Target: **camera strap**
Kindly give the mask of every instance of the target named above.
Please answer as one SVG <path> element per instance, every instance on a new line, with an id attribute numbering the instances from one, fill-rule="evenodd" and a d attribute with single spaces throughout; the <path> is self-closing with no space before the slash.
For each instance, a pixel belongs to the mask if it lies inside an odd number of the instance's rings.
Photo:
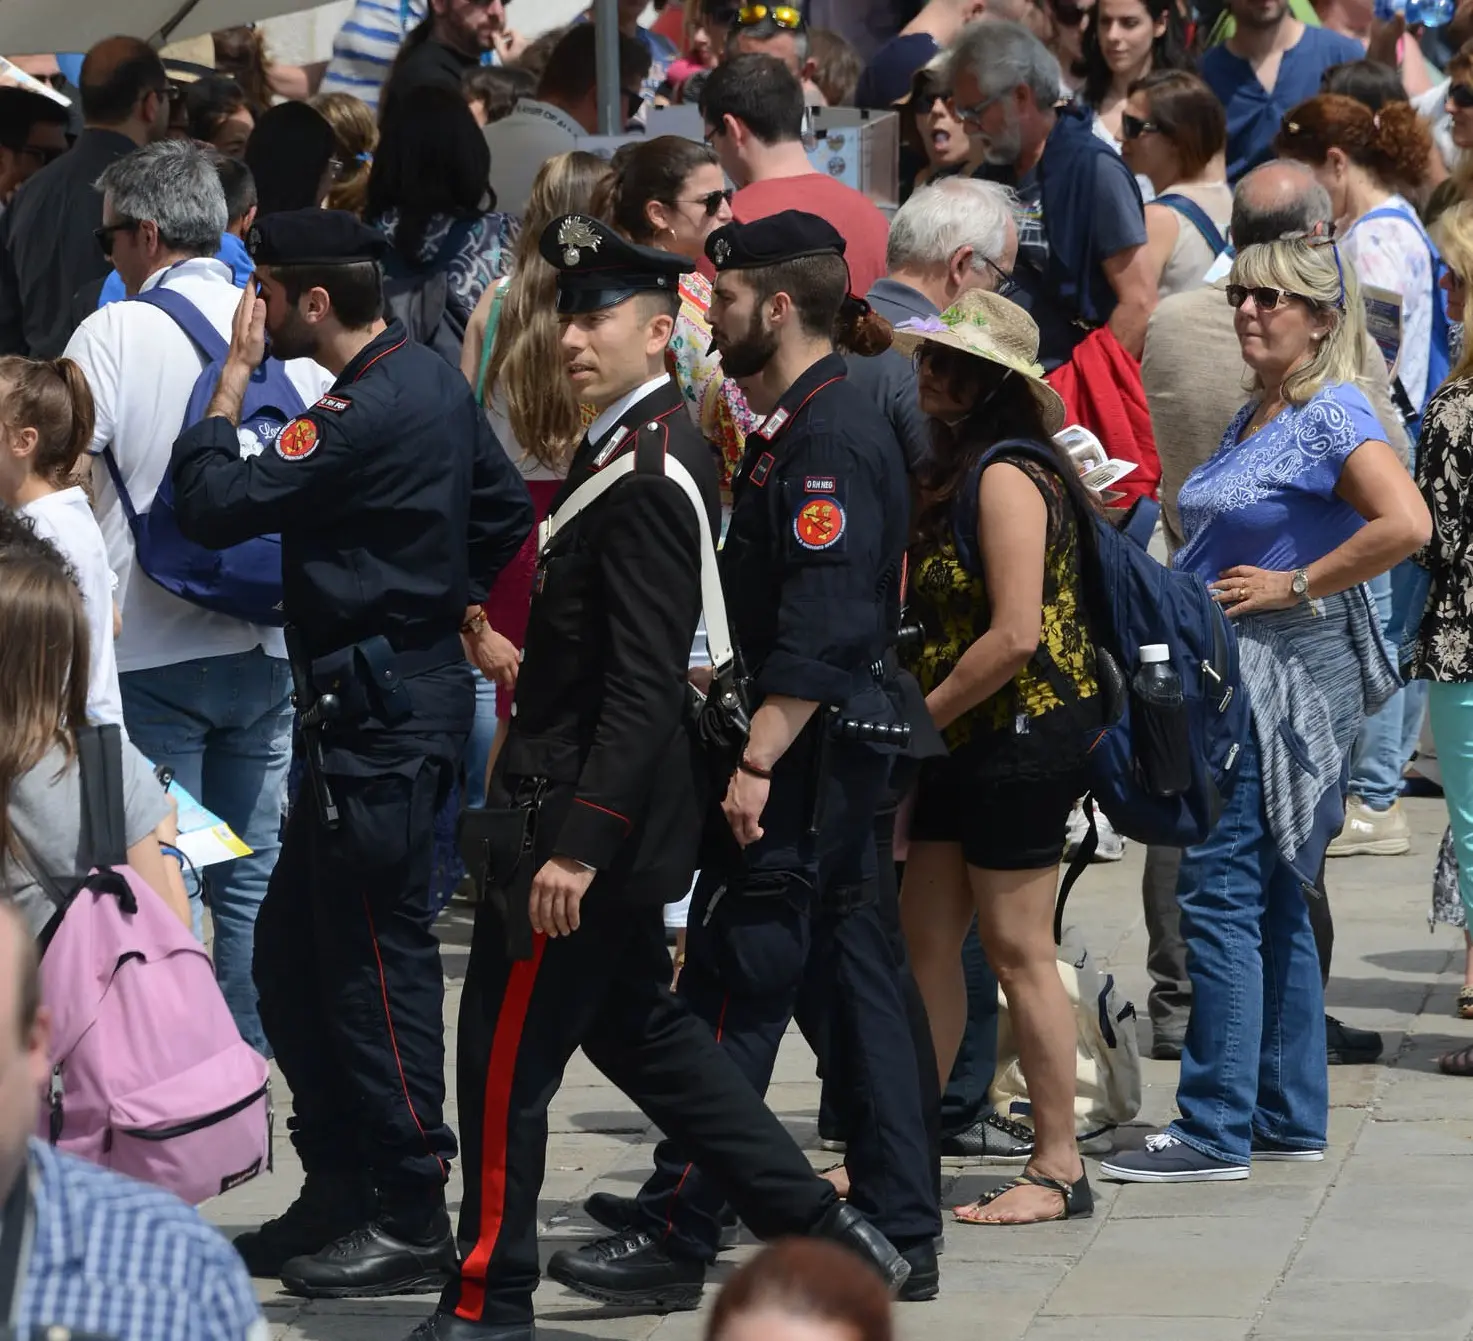
<path id="1" fill-rule="evenodd" d="M 5 1331 L 17 1321 L 16 1314 L 24 1265 L 29 1258 L 34 1220 L 29 1160 L 22 1164 L 13 1187 L 0 1212 L 0 1331 Z"/>
<path id="2" fill-rule="evenodd" d="M 658 458 L 662 472 L 682 488 L 694 507 L 700 534 L 701 589 L 708 647 L 714 675 L 719 676 L 733 666 L 735 656 L 707 509 L 696 482 L 682 463 L 663 451 Z M 626 476 L 636 471 L 640 452 L 630 451 L 612 462 L 578 486 L 557 511 L 545 520 L 539 529 L 539 561 L 545 557 L 554 538 L 580 513 Z"/>

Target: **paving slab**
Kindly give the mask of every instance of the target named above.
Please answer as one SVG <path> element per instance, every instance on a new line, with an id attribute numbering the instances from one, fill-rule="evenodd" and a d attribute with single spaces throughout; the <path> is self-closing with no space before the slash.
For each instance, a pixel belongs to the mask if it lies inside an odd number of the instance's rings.
<path id="1" fill-rule="evenodd" d="M 900 1341 L 1210 1341 L 1379 1341 L 1399 1337 L 1473 1341 L 1473 1193 L 1473 1084 L 1438 1074 L 1436 1056 L 1473 1042 L 1473 1024 L 1452 1017 L 1462 962 L 1461 936 L 1445 928 L 1429 936 L 1425 919 L 1435 854 L 1446 816 L 1440 801 L 1411 801 L 1413 849 L 1405 858 L 1332 861 L 1328 879 L 1337 939 L 1328 1008 L 1348 1023 L 1382 1031 L 1388 1047 L 1381 1064 L 1332 1070 L 1330 1148 L 1321 1164 L 1263 1164 L 1241 1183 L 1170 1186 L 1116 1185 L 1099 1181 L 1096 1161 L 1088 1161 L 1098 1203 L 1092 1220 L 1016 1229 L 948 1225 L 939 1300 L 896 1309 Z M 579 1054 L 552 1106 L 546 1180 L 539 1206 L 543 1261 L 559 1247 L 596 1234 L 580 1203 L 595 1188 L 631 1193 L 647 1173 L 657 1130 Z M 1138 1037 L 1149 1051 L 1139 848 L 1130 844 L 1124 862 L 1094 867 L 1070 900 L 1070 918 L 1139 1009 Z M 717 1286 L 758 1249 L 748 1241 L 713 1268 L 703 1310 L 657 1317 L 605 1311 L 545 1280 L 536 1295 L 540 1341 L 700 1341 Z M 259 1282 L 272 1337 L 286 1341 L 400 1341 L 434 1304 L 434 1297 L 312 1303 L 284 1296 L 273 1282 Z M 772 1105 L 820 1168 L 837 1158 L 818 1149 L 815 1125 L 818 1094 L 811 1055 L 796 1031 L 786 1039 L 774 1071 Z M 279 1122 L 275 1172 L 206 1207 L 206 1214 L 230 1233 L 282 1210 L 296 1190 L 300 1171 Z M 1119 1147 L 1132 1148 L 1173 1117 L 1177 1067 L 1143 1058 L 1141 1117 L 1116 1134 Z M 442 920 L 446 974 L 447 1055 L 451 1056 L 471 918 L 455 907 Z M 948 1159 L 943 1167 L 944 1205 L 959 1203 L 1011 1176 L 1016 1169 Z M 461 1197 L 458 1166 L 448 1190 L 453 1208 Z"/>

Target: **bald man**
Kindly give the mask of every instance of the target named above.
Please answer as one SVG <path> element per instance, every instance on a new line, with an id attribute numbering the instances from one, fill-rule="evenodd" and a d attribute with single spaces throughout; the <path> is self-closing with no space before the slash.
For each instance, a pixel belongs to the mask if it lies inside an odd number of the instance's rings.
<path id="1" fill-rule="evenodd" d="M 83 61 L 80 87 L 84 128 L 72 149 L 34 175 L 17 194 L 0 224 L 0 354 L 18 353 L 45 359 L 60 355 L 81 317 L 94 308 L 104 278 L 111 267 L 92 233 L 102 223 L 102 198 L 93 185 L 111 162 L 167 134 L 169 119 L 168 81 L 161 60 L 148 44 L 129 37 L 112 37 L 95 44 Z"/>
<path id="2" fill-rule="evenodd" d="M 9 901 L 0 897 L 0 1263 L 16 1244 L 22 1248 L 15 1303 L 0 1297 L 0 1320 L 14 1323 L 19 1335 L 42 1335 L 53 1325 L 127 1341 L 266 1341 L 267 1327 L 243 1264 L 228 1243 L 191 1208 L 172 1195 L 60 1153 L 33 1138 L 42 1091 L 50 1076 L 49 1025 L 41 994 L 35 946 L 20 915 Z"/>
<path id="3" fill-rule="evenodd" d="M 1160 501 L 1168 548 L 1174 552 L 1183 542 L 1176 497 L 1185 478 L 1219 448 L 1224 430 L 1247 398 L 1245 367 L 1223 287 L 1226 279 L 1162 299 L 1149 320 L 1141 369 L 1161 465 Z M 1172 848 L 1148 848 L 1142 884 L 1149 940 L 1148 969 L 1154 982 L 1148 1001 L 1153 1030 L 1153 1057 L 1169 1061 L 1179 1057 L 1190 1010 L 1190 992 L 1176 896 L 1180 852 Z M 1235 188 L 1230 234 L 1236 248 L 1296 235 L 1330 236 L 1333 209 L 1329 197 L 1304 164 L 1272 160 L 1245 175 Z M 1391 402 L 1385 361 L 1371 336 L 1364 336 L 1359 379 L 1389 443 L 1405 463 L 1410 450 L 1402 419 Z M 1380 1052 L 1380 1037 L 1327 1017 L 1327 1042 L 1330 1064 L 1372 1060 Z M 1333 932 L 1327 897 L 1308 900 L 1324 973 L 1327 977 Z"/>

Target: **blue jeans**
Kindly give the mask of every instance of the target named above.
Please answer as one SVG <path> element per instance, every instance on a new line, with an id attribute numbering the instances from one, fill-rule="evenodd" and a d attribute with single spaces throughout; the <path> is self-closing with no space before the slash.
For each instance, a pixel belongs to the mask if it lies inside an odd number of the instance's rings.
<path id="1" fill-rule="evenodd" d="M 254 925 L 278 853 L 286 780 L 291 758 L 291 677 L 286 661 L 270 657 L 259 647 L 249 652 L 195 660 L 120 675 L 126 727 L 133 742 L 148 759 L 171 766 L 180 785 L 223 819 L 252 850 L 252 855 L 208 867 L 204 875 L 214 930 L 214 962 L 219 985 L 243 1038 L 265 1055 L 270 1053 L 257 1012 L 257 994 L 252 975 Z M 188 881 L 197 934 L 202 940 L 204 893 L 195 881 Z"/>
<path id="2" fill-rule="evenodd" d="M 476 693 L 474 722 L 467 740 L 462 762 L 465 778 L 461 801 L 462 808 L 479 808 L 485 806 L 488 759 L 498 730 L 498 721 L 496 712 L 497 688 L 495 681 L 487 680 L 478 670 L 472 669 Z"/>
<path id="3" fill-rule="evenodd" d="M 1192 992 L 1192 1008 L 1183 1051 L 1177 1100 L 1181 1115 L 1170 1131 L 1193 1148 L 1225 1163 L 1248 1163 L 1253 1134 L 1295 1149 L 1322 1149 L 1327 1141 L 1328 1093 L 1323 987 L 1306 897 L 1290 867 L 1281 859 L 1265 813 L 1257 747 L 1251 736 L 1238 765 L 1238 780 L 1219 822 L 1206 841 L 1185 852 L 1177 887 Z"/>

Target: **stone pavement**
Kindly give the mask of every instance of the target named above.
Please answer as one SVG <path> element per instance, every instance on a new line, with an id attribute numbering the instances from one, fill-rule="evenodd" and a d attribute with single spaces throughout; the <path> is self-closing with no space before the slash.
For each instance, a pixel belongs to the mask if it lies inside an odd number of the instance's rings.
<path id="1" fill-rule="evenodd" d="M 1435 1056 L 1473 1039 L 1473 1027 L 1451 1017 L 1462 966 L 1461 937 L 1445 927 L 1429 936 L 1425 919 L 1435 855 L 1445 818 L 1441 801 L 1409 801 L 1415 841 L 1410 856 L 1332 861 L 1328 878 L 1338 934 L 1328 1007 L 1349 1023 L 1384 1030 L 1388 1047 L 1382 1064 L 1333 1071 L 1329 1154 L 1323 1164 L 1259 1166 L 1244 1183 L 1124 1187 L 1094 1179 L 1098 1211 L 1089 1221 L 1021 1228 L 948 1227 L 939 1300 L 898 1308 L 900 1335 L 907 1341 L 956 1337 L 992 1341 L 1279 1341 L 1297 1338 L 1378 1341 L 1397 1336 L 1465 1341 L 1473 1332 L 1473 1082 L 1438 1075 Z M 653 1133 L 645 1119 L 579 1056 L 554 1104 L 544 1197 L 545 1252 L 594 1232 L 579 1203 L 595 1187 L 631 1193 L 647 1169 Z M 1123 863 L 1093 868 L 1071 900 L 1071 917 L 1145 1014 L 1144 936 L 1139 897 L 1141 850 L 1132 844 Z M 432 1298 L 306 1304 L 260 1283 L 273 1336 L 311 1341 L 397 1341 L 432 1307 Z M 545 1281 L 537 1297 L 540 1336 L 548 1341 L 582 1337 L 692 1341 L 702 1333 L 702 1315 L 634 1316 L 612 1314 Z M 206 1208 L 228 1233 L 280 1211 L 295 1192 L 298 1172 L 279 1120 L 276 1171 Z M 812 1059 L 795 1034 L 781 1056 L 769 1101 L 819 1161 Z M 1142 1120 L 1119 1137 L 1133 1145 L 1172 1115 L 1176 1066 L 1145 1060 Z M 454 1026 L 469 920 L 457 909 L 446 917 L 447 1020 Z M 946 1205 L 969 1199 L 1002 1179 L 1006 1171 L 952 1160 L 946 1170 Z M 710 1278 L 718 1284 L 752 1247 L 724 1256 Z"/>

